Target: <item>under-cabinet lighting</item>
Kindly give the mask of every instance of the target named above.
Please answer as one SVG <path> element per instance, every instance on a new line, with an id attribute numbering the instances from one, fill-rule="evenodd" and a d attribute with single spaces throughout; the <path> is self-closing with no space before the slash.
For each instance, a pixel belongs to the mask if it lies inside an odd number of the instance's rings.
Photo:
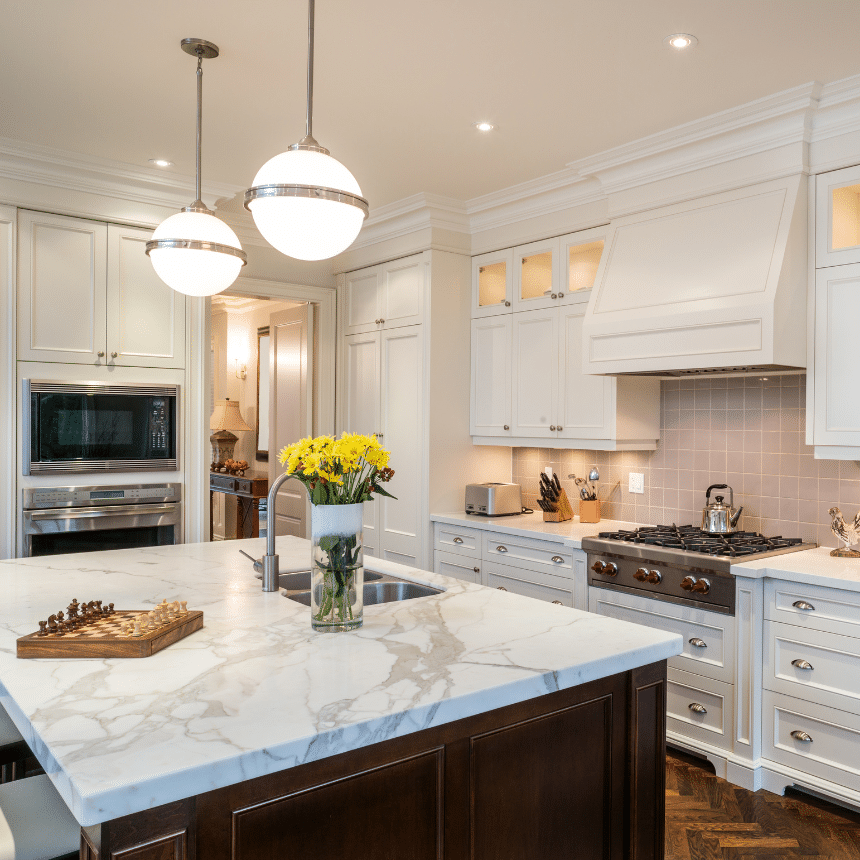
<path id="1" fill-rule="evenodd" d="M 149 159 L 149 163 L 153 164 L 153 165 L 164 168 L 173 166 L 173 162 L 165 159 L 153 158 Z"/>
<path id="2" fill-rule="evenodd" d="M 690 34 L 680 33 L 668 35 L 662 42 L 670 48 L 676 50 L 683 50 L 694 47 L 698 41 L 696 37 Z"/>

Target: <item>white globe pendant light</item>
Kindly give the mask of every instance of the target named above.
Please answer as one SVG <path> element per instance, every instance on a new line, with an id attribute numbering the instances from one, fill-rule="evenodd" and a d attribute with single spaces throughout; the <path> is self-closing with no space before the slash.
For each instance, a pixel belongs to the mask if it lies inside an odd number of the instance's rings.
<path id="1" fill-rule="evenodd" d="M 247 258 L 235 233 L 227 224 L 215 216 L 201 200 L 202 75 L 202 60 L 218 57 L 218 47 L 202 39 L 188 38 L 181 41 L 182 50 L 197 57 L 197 131 L 196 154 L 196 198 L 194 203 L 168 218 L 155 230 L 152 240 L 146 243 L 146 251 L 158 276 L 173 289 L 184 294 L 197 297 L 214 295 L 227 289 L 236 279 Z"/>
<path id="2" fill-rule="evenodd" d="M 314 28 L 315 0 L 309 0 L 306 137 L 264 164 L 258 172 L 251 188 L 246 191 L 244 205 L 251 212 L 257 227 L 265 239 L 283 254 L 298 259 L 310 261 L 330 258 L 348 248 L 355 240 L 369 211 L 368 202 L 361 195 L 361 189 L 350 171 L 315 140 L 312 134 Z"/>

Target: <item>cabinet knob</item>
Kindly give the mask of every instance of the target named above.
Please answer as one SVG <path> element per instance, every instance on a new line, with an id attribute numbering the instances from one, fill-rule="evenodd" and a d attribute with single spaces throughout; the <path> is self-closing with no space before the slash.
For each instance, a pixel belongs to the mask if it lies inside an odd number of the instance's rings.
<path id="1" fill-rule="evenodd" d="M 558 298 L 558 294 L 552 292 L 551 297 L 554 300 Z"/>
<path id="2" fill-rule="evenodd" d="M 550 428 L 548 428 L 552 431 L 555 431 L 556 429 L 555 425 L 550 425 Z"/>
<path id="3" fill-rule="evenodd" d="M 510 307 L 511 306 L 511 302 L 506 300 L 504 303 L 505 308 L 506 307 Z"/>
<path id="4" fill-rule="evenodd" d="M 813 670 L 814 668 L 809 662 L 803 659 L 798 658 L 792 661 L 790 664 L 800 669 L 807 670 Z"/>
<path id="5" fill-rule="evenodd" d="M 386 319 L 382 318 L 379 320 L 380 324 L 384 324 Z"/>
<path id="6" fill-rule="evenodd" d="M 506 591 L 508 590 L 503 586 L 498 586 L 497 590 Z"/>
<path id="7" fill-rule="evenodd" d="M 560 425 L 558 425 L 556 429 L 558 430 L 556 431 L 562 431 L 563 429 L 564 428 Z"/>
<path id="8" fill-rule="evenodd" d="M 562 601 L 558 600 L 554 600 L 553 602 L 552 600 L 552 604 L 557 605 L 564 605 Z"/>
<path id="9" fill-rule="evenodd" d="M 507 553 L 508 551 L 506 547 L 502 545 L 498 545 L 500 546 L 497 546 L 497 551 L 501 553 Z"/>
<path id="10" fill-rule="evenodd" d="M 810 743 L 814 741 L 809 734 L 803 731 L 796 730 L 790 733 L 793 738 L 797 740 L 806 743 Z"/>
<path id="11" fill-rule="evenodd" d="M 98 357 L 103 357 L 105 356 L 105 352 L 103 351 L 98 351 L 97 354 Z"/>
<path id="12" fill-rule="evenodd" d="M 480 572 L 480 568 L 478 567 L 473 567 L 473 571 L 476 573 L 478 573 Z"/>
<path id="13" fill-rule="evenodd" d="M 707 713 L 706 709 L 703 705 L 699 703 L 693 702 L 688 705 L 688 707 L 692 712 L 703 715 Z"/>
<path id="14" fill-rule="evenodd" d="M 564 297 L 564 293 L 563 292 L 559 292 L 558 294 L 558 298 L 560 299 Z"/>
<path id="15" fill-rule="evenodd" d="M 375 325 L 376 323 L 377 325 L 381 323 L 381 319 L 377 318 L 375 321 Z"/>
<path id="16" fill-rule="evenodd" d="M 797 608 L 803 611 L 814 611 L 815 607 L 809 603 L 803 600 L 799 600 L 792 603 L 793 607 Z"/>
<path id="17" fill-rule="evenodd" d="M 457 544 L 461 544 L 464 542 L 462 538 L 458 537 L 454 537 L 453 539 L 453 543 Z"/>
<path id="18" fill-rule="evenodd" d="M 503 427 L 504 430 L 507 431 L 510 429 L 509 426 L 510 425 L 505 424 Z"/>
<path id="19" fill-rule="evenodd" d="M 115 351 L 111 352 L 111 358 L 116 358 L 118 355 L 119 354 Z"/>
<path id="20" fill-rule="evenodd" d="M 383 438 L 383 434 L 380 432 L 374 432 L 374 434 L 373 435 L 379 439 Z"/>
<path id="21" fill-rule="evenodd" d="M 694 637 L 689 640 L 690 644 L 697 648 L 707 648 L 707 645 L 702 639 Z"/>

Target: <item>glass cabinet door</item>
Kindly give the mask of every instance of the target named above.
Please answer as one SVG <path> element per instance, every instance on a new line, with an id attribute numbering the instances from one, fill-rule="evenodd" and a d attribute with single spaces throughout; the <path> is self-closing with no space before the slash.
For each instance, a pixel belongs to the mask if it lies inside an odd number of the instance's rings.
<path id="1" fill-rule="evenodd" d="M 571 234 L 561 238 L 561 250 L 563 261 L 561 300 L 562 304 L 587 304 L 592 288 L 594 287 L 605 244 L 605 228 L 597 228 Z"/>
<path id="2" fill-rule="evenodd" d="M 860 167 L 853 167 L 818 175 L 816 179 L 816 268 L 860 262 Z"/>
<path id="3" fill-rule="evenodd" d="M 514 310 L 535 310 L 556 306 L 559 300 L 560 287 L 559 240 L 558 237 L 515 248 Z"/>
<path id="4" fill-rule="evenodd" d="M 473 291 L 472 310 L 472 318 L 512 313 L 513 248 L 500 251 L 481 255 L 472 258 L 473 269 L 472 274 Z"/>

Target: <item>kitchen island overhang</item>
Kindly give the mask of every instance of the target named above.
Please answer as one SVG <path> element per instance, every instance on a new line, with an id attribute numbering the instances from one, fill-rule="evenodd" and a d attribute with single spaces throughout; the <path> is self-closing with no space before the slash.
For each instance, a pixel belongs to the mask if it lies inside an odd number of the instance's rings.
<path id="1" fill-rule="evenodd" d="M 250 540 L 0 562 L 0 581 L 8 598 L 0 657 L 3 702 L 82 825 L 93 825 L 444 726 L 664 661 L 680 651 L 679 637 L 372 559 L 367 567 L 446 589 L 441 595 L 367 608 L 362 631 L 324 637 L 311 633 L 307 608 L 274 594 L 263 594 L 239 548 L 259 555 L 261 540 Z M 26 661 L 14 659 L 16 637 L 31 632 L 36 620 L 72 598 L 96 598 L 133 606 L 181 598 L 205 612 L 205 629 L 146 660 Z M 292 537 L 277 539 L 283 567 L 298 568 L 309 558 L 309 543 Z"/>

